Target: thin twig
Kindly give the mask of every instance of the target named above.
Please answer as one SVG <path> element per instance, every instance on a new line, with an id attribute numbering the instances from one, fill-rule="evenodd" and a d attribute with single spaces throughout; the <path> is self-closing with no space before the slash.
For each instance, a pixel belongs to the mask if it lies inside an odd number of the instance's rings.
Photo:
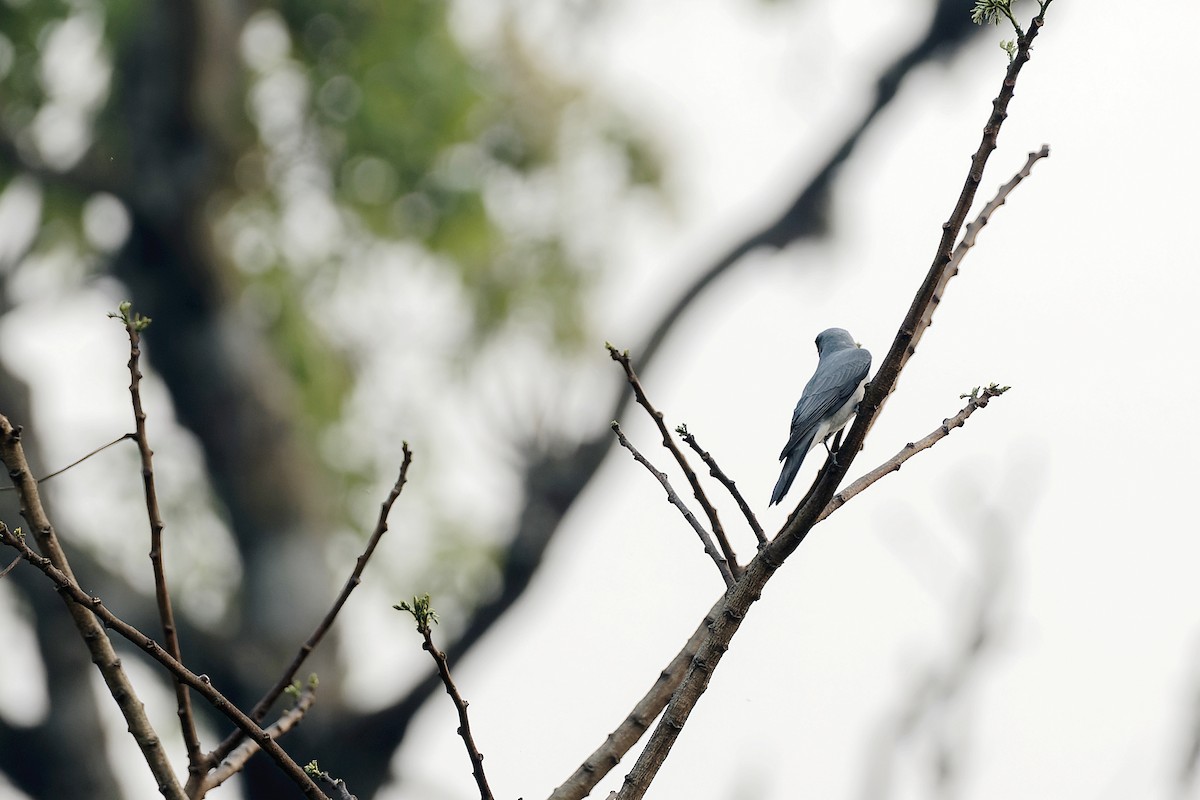
<path id="1" fill-rule="evenodd" d="M 835 460 L 814 488 L 809 500 L 788 521 L 778 535 L 747 565 L 744 575 L 723 599 L 721 610 L 678 690 L 668 705 L 639 758 L 626 777 L 619 796 L 623 800 L 641 800 L 688 719 L 751 605 L 759 598 L 766 582 L 807 536 L 856 457 L 884 399 L 892 392 L 902 368 L 912 354 L 913 338 L 936 301 L 934 292 L 951 260 L 952 247 L 962 228 L 1007 112 L 1020 71 L 1030 57 L 1030 48 L 1044 22 L 1041 15 L 1037 16 L 1024 36 L 1019 38 L 1017 52 L 1009 66 L 959 198 L 944 228 L 934 261 L 916 295 L 890 349 L 858 409 L 857 418 Z"/>
<path id="2" fill-rule="evenodd" d="M 258 702 L 251 711 L 250 717 L 257 722 L 262 720 L 274 702 L 295 679 L 296 674 L 304 662 L 331 628 L 338 614 L 355 588 L 360 584 L 362 575 L 379 542 L 388 529 L 388 518 L 391 510 L 407 481 L 407 474 L 413 455 L 406 440 L 402 445 L 403 460 L 397 480 L 382 504 L 377 522 L 364 550 L 356 560 L 355 566 L 334 603 L 313 632 L 300 648 L 279 679 Z M 233 732 L 210 754 L 210 758 L 219 761 L 225 758 L 240 742 L 245 734 L 238 730 Z"/>
<path id="3" fill-rule="evenodd" d="M 1007 182 L 1002 185 L 995 196 L 984 207 L 973 221 L 966 226 L 963 237 L 952 256 L 952 263 L 955 269 L 965 256 L 968 250 L 974 246 L 979 233 L 990 221 L 992 214 L 1005 204 L 1008 196 L 1023 180 L 1031 175 L 1032 168 L 1036 162 L 1050 155 L 1049 145 L 1043 144 L 1039 150 L 1028 153 L 1026 164 Z"/>
<path id="4" fill-rule="evenodd" d="M 907 460 L 922 451 L 930 448 L 939 441 L 949 435 L 952 430 L 963 426 L 968 418 L 978 409 L 987 407 L 991 399 L 1005 393 L 1011 387 L 1001 387 L 994 384 L 973 392 L 964 408 L 954 416 L 945 420 L 937 429 L 918 441 L 907 443 L 903 449 L 890 459 L 858 479 L 833 497 L 817 517 L 817 522 L 822 521 L 849 501 L 886 475 L 899 470 Z"/>
<path id="5" fill-rule="evenodd" d="M 202 797 L 212 790 L 243 770 L 248 760 L 262 749 L 256 742 L 245 740 L 231 752 L 214 768 L 204 776 L 197 790 L 189 794 L 194 797 Z M 317 682 L 314 675 L 304 687 L 297 692 L 295 705 L 282 713 L 278 720 L 264 730 L 274 739 L 279 739 L 298 724 L 316 701 Z"/>
<path id="6" fill-rule="evenodd" d="M 430 605 L 430 598 L 427 594 L 420 597 L 414 596 L 412 603 L 404 602 L 394 606 L 397 610 L 405 611 L 412 614 L 416 622 L 418 632 L 424 637 L 423 648 L 430 653 L 436 664 L 439 676 L 456 709 L 459 720 L 458 732 L 463 741 L 469 757 L 481 800 L 494 800 L 483 769 L 483 756 L 476 744 L 471 730 L 467 712 L 468 704 L 457 689 L 450 673 L 446 654 L 436 647 L 432 639 L 431 632 L 432 625 L 438 623 L 437 615 Z"/>
<path id="7" fill-rule="evenodd" d="M 728 564 L 714 545 L 711 537 L 672 487 L 666 474 L 656 469 L 629 441 L 615 420 L 611 426 L 621 445 L 631 453 L 636 461 L 644 466 L 662 485 L 666 491 L 668 501 L 677 507 L 697 534 L 703 546 L 705 553 L 709 555 L 719 570 L 727 588 L 732 586 L 735 581 Z"/>
<path id="8" fill-rule="evenodd" d="M 481 800 L 494 800 L 483 769 L 483 756 L 479 751 L 471 731 L 467 711 L 468 704 L 460 694 L 450 674 L 445 653 L 438 649 L 432 640 L 430 628 L 427 624 L 421 632 L 424 638 L 423 648 L 428 651 L 436 662 L 441 679 L 457 710 L 460 725 L 459 732 L 472 764 L 472 769 L 480 794 Z"/>
<path id="9" fill-rule="evenodd" d="M 37 479 L 37 483 L 41 484 L 68 471 L 76 466 L 123 441 L 135 439 L 135 433 L 127 433 L 95 449 L 68 465 Z"/>
<path id="10" fill-rule="evenodd" d="M 702 449 L 693 434 L 689 432 L 685 425 L 681 425 L 675 430 L 683 439 L 702 459 L 710 469 L 710 475 L 722 483 L 728 490 L 743 513 L 760 544 L 766 544 L 765 534 L 759 522 L 742 495 L 736 487 L 736 483 L 723 472 L 709 452 Z"/>
<path id="11" fill-rule="evenodd" d="M 126 722 L 130 733 L 143 755 L 161 794 L 170 800 L 185 800 L 186 796 L 162 747 L 161 741 L 146 715 L 144 707 L 120 660 L 104 628 L 90 611 L 64 596 L 64 603 L 100 674 Z M 0 413 L 0 456 L 19 498 L 20 510 L 38 544 L 38 548 L 47 557 L 36 556 L 73 583 L 74 576 L 64 550 L 41 502 L 37 483 L 32 476 L 21 442 L 21 429 L 12 425 L 8 418 Z M 23 539 L 19 539 L 20 546 L 29 551 Z"/>
<path id="12" fill-rule="evenodd" d="M 37 484 L 41 484 L 68 471 L 92 457 L 121 442 L 130 439 L 135 439 L 135 434 L 131 433 L 127 433 L 116 439 L 93 450 L 70 464 L 44 476 L 36 479 Z M 15 487 L 7 486 L 9 487 L 0 487 L 0 492 L 14 491 Z"/>
<path id="13" fill-rule="evenodd" d="M 926 304 L 923 312 L 913 326 L 913 332 L 906 347 L 900 351 L 898 372 L 915 352 L 916 347 L 924 332 L 931 326 L 933 313 L 942 301 L 949 281 L 959 274 L 959 266 L 967 254 L 974 246 L 978 235 L 989 222 L 993 213 L 1006 203 L 1008 195 L 1026 178 L 1031 174 L 1031 169 L 1036 162 L 1050 155 L 1049 146 L 1044 144 L 1039 150 L 1028 153 L 1026 163 L 1009 181 L 1000 187 L 996 194 L 964 230 L 963 237 L 940 270 L 932 291 L 932 301 Z M 886 402 L 890 392 L 879 401 L 880 409 Z M 895 389 L 896 381 L 892 382 L 891 392 Z M 877 410 L 872 420 L 878 417 Z M 1041 26 L 1035 25 L 1033 31 Z M 881 366 L 880 374 L 884 373 Z"/>
<path id="14" fill-rule="evenodd" d="M 147 416 L 143 407 L 140 391 L 142 375 L 140 371 L 140 332 L 149 325 L 150 319 L 130 312 L 131 304 L 127 302 L 120 304 L 120 319 L 123 323 L 129 339 L 130 351 L 128 366 L 131 381 L 129 387 L 135 424 L 134 438 L 139 450 L 147 516 L 150 524 L 151 546 L 149 554 L 154 578 L 156 601 L 164 635 L 164 647 L 174 660 L 183 663 L 182 654 L 164 567 L 162 534 L 165 527 L 158 501 L 152 461 L 153 452 L 150 448 L 146 425 Z M 172 675 L 181 729 L 188 760 L 189 782 L 200 779 L 211 765 L 202 754 L 189 692 L 178 676 Z"/>
<path id="15" fill-rule="evenodd" d="M 662 445 L 669 450 L 684 473 L 693 490 L 694 495 L 709 519 L 714 534 L 728 563 L 728 567 L 735 578 L 740 576 L 742 569 L 720 522 L 716 509 L 709 501 L 694 471 L 681 451 L 676 445 L 665 424 L 663 414 L 654 408 L 648 399 L 632 366 L 629 351 L 619 351 L 610 344 L 606 344 L 611 358 L 621 364 L 627 379 L 634 392 L 637 401 L 651 417 L 662 436 Z"/>
<path id="16" fill-rule="evenodd" d="M 1026 178 L 1031 174 L 1031 169 L 1036 162 L 1050 155 L 1049 146 L 1044 144 L 1039 150 L 1028 153 L 1026 163 L 1008 182 L 1002 185 L 994 196 L 965 228 L 962 239 L 955 248 L 942 272 L 934 290 L 932 303 L 928 305 L 915 331 L 909 346 L 910 356 L 920 338 L 932 323 L 932 315 L 944 297 L 945 290 L 950 280 L 958 275 L 960 265 L 967 254 L 974 246 L 980 232 L 990 221 L 992 215 L 1005 204 L 1010 193 Z"/>
<path id="17" fill-rule="evenodd" d="M 246 732 L 247 736 L 259 745 L 300 788 L 310 800 L 328 800 L 304 771 L 271 736 L 214 687 L 208 678 L 194 673 L 164 650 L 158 643 L 111 612 L 98 597 L 89 596 L 72 577 L 54 565 L 49 558 L 42 557 L 29 548 L 22 538 L 15 535 L 0 521 L 0 543 L 15 548 L 24 559 L 42 571 L 55 585 L 61 595 L 76 607 L 101 620 L 104 625 L 132 643 L 162 665 L 172 674 L 201 695 L 217 710 Z M 177 798 L 184 798 L 183 790 L 178 790 Z"/>
<path id="18" fill-rule="evenodd" d="M 22 560 L 20 556 L 16 556 L 0 573 L 0 578 L 7 576 Z"/>

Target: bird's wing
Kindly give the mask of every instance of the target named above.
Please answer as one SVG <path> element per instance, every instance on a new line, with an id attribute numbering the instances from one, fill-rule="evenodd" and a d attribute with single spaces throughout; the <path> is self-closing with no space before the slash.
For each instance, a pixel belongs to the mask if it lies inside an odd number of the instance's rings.
<path id="1" fill-rule="evenodd" d="M 870 352 L 861 348 L 848 348 L 832 354 L 823 359 L 807 385 L 794 411 L 789 439 L 780 456 L 780 460 L 785 459 L 810 433 L 827 416 L 843 406 L 854 394 L 869 372 L 871 361 Z"/>

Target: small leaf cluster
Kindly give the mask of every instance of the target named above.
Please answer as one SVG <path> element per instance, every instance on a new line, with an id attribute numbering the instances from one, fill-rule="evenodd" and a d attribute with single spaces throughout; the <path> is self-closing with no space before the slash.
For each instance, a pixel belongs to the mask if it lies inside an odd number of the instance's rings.
<path id="1" fill-rule="evenodd" d="M 991 397 L 999 396 L 1011 389 L 1011 386 L 1001 386 L 997 383 L 993 382 L 984 389 L 978 386 L 974 387 L 970 393 L 959 394 L 960 399 L 964 399 L 979 400 L 981 396 L 990 398 Z"/>
<path id="2" fill-rule="evenodd" d="M 1011 6 L 1012 0 L 975 0 L 971 15 L 972 21 L 977 24 L 999 23 L 1002 17 L 1008 19 L 1018 31 L 1019 27 L 1012 13 Z"/>
<path id="3" fill-rule="evenodd" d="M 108 317 L 120 320 L 124 324 L 139 333 L 148 328 L 152 321 L 151 317 L 144 316 L 136 312 L 131 315 L 132 301 L 124 301 L 118 305 L 118 312 L 109 312 Z"/>
<path id="4" fill-rule="evenodd" d="M 430 626 L 439 622 L 436 612 L 431 607 L 431 601 L 429 593 L 421 596 L 414 595 L 411 603 L 403 601 L 393 607 L 397 610 L 404 611 L 412 614 L 417 624 L 418 632 L 423 634 L 430 630 Z"/>

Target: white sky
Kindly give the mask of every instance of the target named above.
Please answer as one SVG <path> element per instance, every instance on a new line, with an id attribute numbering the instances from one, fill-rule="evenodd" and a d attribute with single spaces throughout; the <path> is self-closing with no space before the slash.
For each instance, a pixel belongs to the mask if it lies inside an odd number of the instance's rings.
<path id="1" fill-rule="evenodd" d="M 1198 209 L 1195 92 L 1200 7 L 1180 0 L 1132 5 L 1056 0 L 1021 84 L 979 196 L 982 203 L 1044 142 L 1052 151 L 995 217 L 964 265 L 852 473 L 859 475 L 961 408 L 960 393 L 994 380 L 1015 387 L 953 435 L 823 523 L 772 581 L 740 631 L 649 796 L 754 800 L 878 797 L 867 776 L 918 682 L 950 665 L 983 580 L 1001 575 L 991 648 L 958 695 L 897 748 L 888 797 L 929 798 L 932 744 L 944 738 L 959 747 L 958 796 L 987 800 L 1027 797 L 1113 798 L 1178 796 L 1173 782 L 1200 681 L 1200 547 L 1190 501 L 1197 470 L 1187 455 L 1199 432 L 1187 402 L 1200 388 L 1193 362 L 1200 324 L 1193 309 L 1200 285 L 1191 233 Z M 664 145 L 674 216 L 639 205 L 615 213 L 606 279 L 595 309 L 602 338 L 632 348 L 664 301 L 723 248 L 780 206 L 857 115 L 874 74 L 916 35 L 900 4 L 612 0 L 595 26 L 548 54 L 598 84 Z M 914 76 L 839 177 L 833 238 L 775 255 L 757 255 L 718 285 L 678 329 L 644 384 L 672 424 L 685 421 L 759 509 L 770 493 L 793 404 L 815 363 L 814 334 L 831 325 L 846 327 L 881 360 L 928 264 L 1005 68 L 999 28 L 948 69 L 931 67 Z M 572 513 L 528 596 L 455 671 L 497 797 L 543 797 L 570 774 L 621 720 L 690 634 L 720 592 L 719 577 L 653 479 L 619 451 Z M 406 778 L 389 797 L 456 800 L 477 797 L 449 701 L 439 694 L 423 711 L 396 764 Z M 83 343 L 99 312 L 63 303 L 53 327 Z M 646 454 L 666 466 L 646 423 L 633 412 L 622 422 Z M 167 439 L 155 447 L 187 480 L 188 444 Z M 754 551 L 734 509 L 724 502 L 721 516 L 743 555 Z M 636 748 L 592 795 L 603 798 L 634 764 Z M 127 415 L 120 376 L 92 393 L 116 396 L 115 413 Z M 101 414 L 98 401 L 69 412 L 80 427 Z M 43 387 L 45 402 L 76 402 L 77 396 Z M 761 520 L 774 532 L 788 512 L 772 508 Z M 124 363 L 119 340 L 108 354 L 92 363 Z M 815 460 L 800 473 L 793 501 L 817 469 Z M 393 616 L 356 616 L 394 626 Z"/>
<path id="2" fill-rule="evenodd" d="M 1200 681 L 1200 546 L 1191 506 L 1197 424 L 1186 402 L 1200 387 L 1192 364 L 1200 326 L 1194 306 L 1199 284 L 1190 233 L 1197 212 L 1194 89 L 1200 9 L 1185 1 L 1127 5 L 1058 1 L 1026 69 L 979 196 L 984 201 L 1045 141 L 1052 151 L 985 230 L 854 469 L 860 474 L 959 409 L 959 393 L 995 380 L 1015 387 L 948 439 L 824 523 L 776 577 L 738 636 L 652 789 L 651 798 L 868 797 L 870 755 L 927 671 L 945 671 L 987 564 L 1004 570 L 992 647 L 957 698 L 897 751 L 889 797 L 932 797 L 930 752 L 939 736 L 959 745 L 958 797 L 1173 797 L 1183 738 Z M 805 3 L 793 8 L 678 0 L 612 3 L 603 31 L 574 51 L 588 72 L 665 141 L 678 214 L 673 229 L 629 222 L 628 273 L 610 282 L 607 339 L 631 347 L 662 298 L 753 222 L 774 211 L 857 112 L 863 86 L 909 37 L 894 4 Z M 719 285 L 692 314 L 645 383 L 672 423 L 685 421 L 756 503 L 768 495 L 792 406 L 815 361 L 813 335 L 830 324 L 848 327 L 880 360 L 930 260 L 1005 67 L 999 28 L 948 70 L 929 68 L 914 76 L 840 178 L 834 241 L 753 260 Z M 497 796 L 545 797 L 615 727 L 687 637 L 719 592 L 719 578 L 653 480 L 621 452 L 575 511 L 529 596 L 456 672 Z M 448 701 L 429 703 L 399 760 L 406 779 L 394 797 L 470 798 L 474 789 Z M 645 453 L 667 463 L 640 420 L 629 420 Z M 637 749 L 592 794 L 617 789 Z M 776 530 L 786 512 L 773 509 L 763 521 Z M 726 507 L 725 526 L 737 530 L 738 515 Z"/>

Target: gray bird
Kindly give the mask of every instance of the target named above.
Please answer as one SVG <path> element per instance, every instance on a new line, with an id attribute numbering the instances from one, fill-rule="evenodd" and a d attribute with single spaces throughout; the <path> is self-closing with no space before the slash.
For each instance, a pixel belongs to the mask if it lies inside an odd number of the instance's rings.
<path id="1" fill-rule="evenodd" d="M 819 334 L 815 341 L 820 360 L 794 410 L 788 442 L 779 456 L 784 465 L 771 497 L 770 506 L 779 503 L 788 492 L 809 450 L 819 442 L 824 442 L 845 427 L 864 395 L 864 387 L 871 363 L 870 352 L 860 347 L 845 329 L 831 328 Z"/>

